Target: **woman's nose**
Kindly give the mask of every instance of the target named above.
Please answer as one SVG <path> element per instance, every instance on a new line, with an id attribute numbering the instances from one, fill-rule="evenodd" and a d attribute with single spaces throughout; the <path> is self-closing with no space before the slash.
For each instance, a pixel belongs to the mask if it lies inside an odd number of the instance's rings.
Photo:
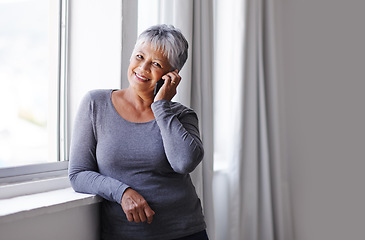
<path id="1" fill-rule="evenodd" d="M 149 72 L 150 68 L 149 70 L 149 66 L 148 62 L 144 62 L 140 64 L 140 68 L 145 71 L 148 72 Z"/>

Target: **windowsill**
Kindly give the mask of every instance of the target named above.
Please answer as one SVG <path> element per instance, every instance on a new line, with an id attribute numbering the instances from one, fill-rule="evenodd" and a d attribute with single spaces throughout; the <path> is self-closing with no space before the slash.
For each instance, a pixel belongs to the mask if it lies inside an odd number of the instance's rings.
<path id="1" fill-rule="evenodd" d="M 101 198 L 94 195 L 76 193 L 70 186 L 68 188 L 33 194 L 0 200 L 0 224 L 7 222 L 10 222 L 27 218 L 61 211 L 76 207 L 97 203 L 101 201 Z"/>

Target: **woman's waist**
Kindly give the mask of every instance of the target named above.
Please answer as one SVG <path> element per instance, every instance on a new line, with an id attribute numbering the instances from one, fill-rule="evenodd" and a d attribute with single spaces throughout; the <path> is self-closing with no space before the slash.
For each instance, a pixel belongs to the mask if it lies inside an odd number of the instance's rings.
<path id="1" fill-rule="evenodd" d="M 169 182 L 159 183 L 154 182 L 150 182 L 145 184 L 133 186 L 134 185 L 130 185 L 131 188 L 135 190 L 145 198 L 148 203 L 154 205 L 158 206 L 163 207 L 175 206 L 176 207 L 184 205 L 194 205 L 199 199 L 196 193 L 195 188 L 191 183 L 189 183 L 178 181 L 171 181 Z"/>

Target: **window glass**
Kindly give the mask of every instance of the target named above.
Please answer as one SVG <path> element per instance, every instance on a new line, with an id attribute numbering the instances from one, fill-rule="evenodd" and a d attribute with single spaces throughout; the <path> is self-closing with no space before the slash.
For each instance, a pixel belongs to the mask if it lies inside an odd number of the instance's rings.
<path id="1" fill-rule="evenodd" d="M 57 136 L 57 115 L 58 77 L 51 71 L 53 63 L 57 62 L 58 44 L 51 44 L 51 41 L 59 41 L 52 34 L 58 31 L 57 21 L 52 21 L 52 0 L 0 0 L 0 107 L 1 111 L 0 124 L 0 168 L 54 161 L 58 158 L 50 153 L 56 148 Z"/>

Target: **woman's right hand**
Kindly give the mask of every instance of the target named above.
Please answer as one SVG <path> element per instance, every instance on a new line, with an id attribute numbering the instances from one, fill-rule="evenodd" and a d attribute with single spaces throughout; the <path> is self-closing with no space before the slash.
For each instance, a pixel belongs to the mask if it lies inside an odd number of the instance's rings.
<path id="1" fill-rule="evenodd" d="M 145 199 L 138 193 L 134 190 L 130 188 L 128 188 L 124 193 L 121 200 L 121 205 L 124 211 L 129 222 L 134 222 L 138 223 L 147 221 L 147 223 L 151 223 L 153 219 L 153 216 L 155 213 L 150 207 Z"/>

